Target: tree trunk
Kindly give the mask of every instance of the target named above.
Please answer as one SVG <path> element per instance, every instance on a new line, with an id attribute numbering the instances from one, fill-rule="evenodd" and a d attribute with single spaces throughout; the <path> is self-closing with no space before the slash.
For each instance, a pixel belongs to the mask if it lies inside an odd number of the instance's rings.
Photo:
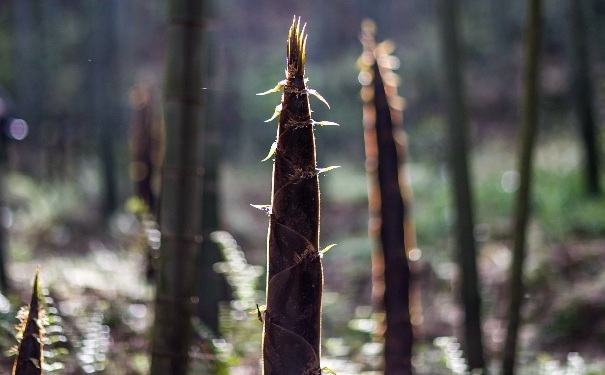
<path id="1" fill-rule="evenodd" d="M 7 251 L 6 242 L 6 232 L 3 221 L 3 219 L 0 215 L 0 291 L 4 294 L 6 294 L 9 288 L 8 276 L 6 266 Z M 4 153 L 6 145 L 2 136 L 0 134 L 0 213 L 4 206 L 4 178 L 6 175 L 6 160 L 3 160 L 2 154 Z M 0 124 L 2 121 L 0 118 Z"/>
<path id="2" fill-rule="evenodd" d="M 202 101 L 202 62 L 205 2 L 192 0 L 170 0 L 168 8 L 168 30 L 166 60 L 165 97 L 165 156 L 162 173 L 162 194 L 159 219 L 162 238 L 156 296 L 155 319 L 152 337 L 151 375 L 180 375 L 187 374 L 192 333 L 192 318 L 194 311 L 193 297 L 196 293 L 196 255 L 201 239 L 199 235 L 199 213 L 197 209 L 199 181 L 203 171 L 198 166 L 197 142 L 199 129 L 203 120 Z"/>
<path id="3" fill-rule="evenodd" d="M 25 161 L 27 172 L 32 173 L 37 176 L 43 175 L 45 151 L 45 141 L 40 134 L 41 124 L 43 116 L 42 109 L 42 97 L 38 86 L 42 79 L 40 66 L 41 56 L 37 29 L 40 25 L 37 18 L 39 2 L 31 0 L 13 0 L 12 4 L 13 14 L 13 37 L 15 80 L 17 113 L 28 123 L 30 131 L 29 139 L 35 152 Z"/>
<path id="4" fill-rule="evenodd" d="M 90 15 L 93 19 L 93 56 L 91 60 L 93 87 L 92 97 L 93 103 L 93 121 L 99 132 L 99 158 L 101 165 L 101 173 L 103 184 L 103 218 L 106 222 L 115 211 L 118 205 L 114 140 L 118 131 L 118 106 L 115 96 L 117 80 L 115 74 L 117 67 L 116 44 L 116 0 L 108 0 L 106 1 L 92 3 L 92 11 Z"/>
<path id="5" fill-rule="evenodd" d="M 231 299 L 228 292 L 229 288 L 223 275 L 218 273 L 214 269 L 214 264 L 225 260 L 217 243 L 211 239 L 211 233 L 219 230 L 220 214 L 219 168 L 220 164 L 221 144 L 220 133 L 217 120 L 218 96 L 218 87 L 216 59 L 214 55 L 216 32 L 210 27 L 206 33 L 206 48 L 205 59 L 207 68 L 205 72 L 205 80 L 208 84 L 208 89 L 204 91 L 207 104 L 200 139 L 204 172 L 202 181 L 200 206 L 201 214 L 201 233 L 205 240 L 202 242 L 198 262 L 198 290 L 199 302 L 197 306 L 197 315 L 203 323 L 217 335 L 219 335 L 219 302 Z M 207 19 L 209 23 L 213 20 L 213 9 L 209 6 Z"/>
<path id="6" fill-rule="evenodd" d="M 573 84 L 572 98 L 579 125 L 581 138 L 584 148 L 584 168 L 586 189 L 589 195 L 597 196 L 601 194 L 601 189 L 599 177 L 599 162 L 598 141 L 593 102 L 593 89 L 589 59 L 589 37 L 587 32 L 584 0 L 570 0 L 569 8 L 570 33 L 572 46 L 571 55 L 572 80 Z"/>
<path id="7" fill-rule="evenodd" d="M 141 81 L 134 85 L 129 94 L 132 111 L 130 137 L 131 160 L 130 167 L 130 177 L 134 184 L 135 195 L 144 201 L 150 213 L 157 217 L 158 185 L 156 180 L 161 157 L 162 129 L 157 91 L 150 82 Z"/>
<path id="8" fill-rule="evenodd" d="M 514 224 L 512 236 L 514 241 L 513 248 L 513 262 L 511 267 L 510 284 L 510 299 L 508 327 L 503 356 L 503 375 L 514 375 L 518 331 L 521 323 L 521 309 L 524 292 L 523 273 L 523 267 L 525 254 L 527 225 L 530 211 L 530 197 L 532 162 L 535 139 L 537 134 L 539 89 L 539 62 L 541 43 L 541 0 L 528 0 L 527 26 L 525 45 L 524 89 L 522 126 L 520 138 L 520 152 L 519 161 L 520 185 L 517 192 L 514 210 Z"/>
<path id="9" fill-rule="evenodd" d="M 378 61 L 389 57 L 388 52 L 379 46 L 375 46 L 373 31 L 374 26 L 364 22 L 363 39 L 365 50 L 361 60 L 368 65 L 366 72 L 372 73 L 372 82 L 362 89 L 362 97 L 367 99 L 364 108 L 364 135 L 366 151 L 366 165 L 369 181 L 369 209 L 370 213 L 369 234 L 375 243 L 372 268 L 373 272 L 373 297 L 377 311 L 385 312 L 386 320 L 384 339 L 384 373 L 388 375 L 393 374 L 412 374 L 411 362 L 413 339 L 413 334 L 410 316 L 410 268 L 407 261 L 405 240 L 410 228 L 407 208 L 405 204 L 400 171 L 404 156 L 396 138 L 401 135 L 401 123 L 395 121 L 402 118 L 400 110 L 392 109 L 388 102 L 402 99 L 396 96 L 396 86 L 391 82 L 384 82 L 382 72 L 393 74 L 388 67 L 380 67 Z"/>
<path id="10" fill-rule="evenodd" d="M 474 223 L 472 199 L 467 153 L 469 148 L 468 143 L 468 129 L 464 99 L 465 91 L 462 77 L 461 58 L 461 51 L 458 26 L 459 20 L 458 0 L 440 0 L 443 52 L 443 64 L 445 80 L 446 107 L 449 126 L 449 160 L 453 183 L 453 188 L 456 217 L 456 242 L 461 278 L 461 297 L 465 314 L 464 336 L 465 352 L 471 369 L 485 367 L 482 338 L 481 323 L 481 300 L 478 288 L 478 276 L 476 260 L 476 246 L 474 236 Z"/>
<path id="11" fill-rule="evenodd" d="M 321 302 L 323 282 L 323 275 L 319 242 L 319 185 L 316 167 L 314 124 L 311 118 L 307 88 L 304 77 L 306 36 L 295 19 L 289 33 L 286 78 L 284 83 L 273 172 L 272 206 L 268 239 L 267 301 L 264 316 L 263 355 L 263 374 L 268 375 L 320 375 Z"/>

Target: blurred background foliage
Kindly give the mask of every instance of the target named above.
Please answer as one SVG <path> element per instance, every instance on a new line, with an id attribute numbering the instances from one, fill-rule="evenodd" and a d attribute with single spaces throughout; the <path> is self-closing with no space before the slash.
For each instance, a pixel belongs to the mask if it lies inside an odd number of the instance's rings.
<path id="1" fill-rule="evenodd" d="M 453 218 L 449 178 L 445 170 L 445 130 L 440 71 L 441 55 L 434 0 L 398 1 L 339 0 L 306 2 L 225 0 L 212 2 L 215 12 L 209 22 L 216 65 L 213 79 L 203 89 L 218 103 L 213 107 L 220 131 L 221 227 L 234 235 L 251 264 L 265 266 L 266 220 L 248 204 L 270 203 L 271 162 L 261 163 L 275 137 L 275 125 L 266 123 L 279 99 L 255 96 L 275 85 L 283 76 L 286 32 L 294 14 L 308 22 L 307 65 L 308 83 L 328 100 L 332 109 L 313 101 L 314 119 L 336 121 L 341 128 L 317 128 L 318 166 L 341 165 L 340 169 L 321 177 L 322 197 L 322 244 L 339 243 L 325 258 L 325 282 L 329 292 L 324 309 L 325 339 L 345 337 L 356 351 L 369 336 L 347 328 L 349 320 L 363 315 L 358 306 L 370 304 L 370 245 L 367 235 L 367 197 L 357 59 L 362 49 L 358 39 L 362 18 L 373 18 L 378 26 L 378 40 L 392 39 L 399 62 L 400 94 L 406 99 L 404 126 L 409 138 L 409 169 L 415 197 L 414 214 L 421 257 L 427 273 L 425 309 L 436 308 L 424 319 L 441 322 L 425 332 L 426 338 L 457 333 L 459 310 L 451 293 L 456 286 L 451 254 Z M 126 255 L 134 248 L 140 248 L 139 221 L 123 207 L 134 191 L 130 176 L 131 89 L 141 82 L 161 92 L 164 68 L 166 3 L 159 0 L 101 1 L 13 0 L 0 2 L 0 94 L 10 116 L 27 120 L 30 132 L 25 140 L 2 143 L 2 223 L 5 228 L 9 277 L 25 292 L 35 263 L 42 263 L 42 278 L 59 289 L 67 276 L 50 271 L 52 257 L 84 257 L 82 262 L 71 262 L 69 267 L 105 267 L 124 261 L 140 273 L 139 256 Z M 545 4 L 541 110 L 528 269 L 530 329 L 525 330 L 523 347 L 533 353 L 546 349 L 564 361 L 567 352 L 586 349 L 588 355 L 599 357 L 589 345 L 604 343 L 605 331 L 598 284 L 604 272 L 594 264 L 603 261 L 605 242 L 605 199 L 586 195 L 581 169 L 583 152 L 571 101 L 571 52 L 568 21 L 568 1 L 550 1 Z M 485 304 L 487 347 L 494 353 L 500 346 L 504 306 L 500 301 L 509 261 L 511 205 L 517 182 L 515 146 L 520 115 L 521 49 L 525 5 L 521 0 L 462 0 L 464 59 L 472 148 L 471 152 L 480 270 Z M 605 0 L 585 0 L 590 73 L 593 82 L 601 157 L 605 106 Z M 109 325 L 119 321 L 125 332 L 143 332 L 124 323 L 143 310 L 127 310 L 149 298 L 142 281 L 123 284 L 134 289 L 126 292 L 87 280 L 86 290 L 112 289 L 107 299 L 121 296 L 127 300 L 126 308 L 111 304 L 100 307 Z M 119 254 L 89 262 L 90 252 L 105 254 L 108 249 Z M 131 373 L 146 370 L 137 356 Z"/>

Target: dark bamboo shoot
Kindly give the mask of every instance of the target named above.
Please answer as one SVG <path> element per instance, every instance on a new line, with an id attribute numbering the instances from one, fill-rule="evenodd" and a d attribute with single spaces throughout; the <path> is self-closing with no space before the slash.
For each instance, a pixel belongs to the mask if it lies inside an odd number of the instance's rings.
<path id="1" fill-rule="evenodd" d="M 283 375 L 320 374 L 321 299 L 322 295 L 323 275 L 319 242 L 319 187 L 316 163 L 314 129 L 316 123 L 312 120 L 309 105 L 309 94 L 317 94 L 306 87 L 305 74 L 305 48 L 306 36 L 303 28 L 295 19 L 290 29 L 287 47 L 287 63 L 286 80 L 279 83 L 274 92 L 283 86 L 283 91 L 273 169 L 273 186 L 268 243 L 267 303 L 264 316 L 263 355 L 264 364 L 263 373 L 267 375 Z"/>
<path id="2" fill-rule="evenodd" d="M 361 59 L 362 65 L 365 69 L 362 73 L 371 75 L 371 80 L 361 79 L 367 84 L 362 90 L 364 101 L 364 135 L 366 151 L 366 168 L 368 176 L 370 221 L 369 234 L 375 244 L 373 256 L 373 298 L 376 309 L 385 313 L 384 352 L 384 374 L 412 374 L 411 358 L 412 354 L 413 334 L 410 313 L 410 270 L 406 254 L 406 237 L 412 229 L 404 199 L 403 180 L 400 176 L 400 167 L 403 161 L 404 151 L 397 139 L 401 134 L 401 115 L 402 99 L 396 95 L 396 85 L 393 81 L 394 74 L 387 65 L 378 61 L 389 61 L 388 43 L 376 45 L 374 39 L 375 26 L 370 21 L 366 21 L 363 26 L 362 40 L 365 51 Z"/>
<path id="3" fill-rule="evenodd" d="M 40 305 L 40 296 L 39 271 L 36 271 L 30 304 L 28 308 L 23 308 L 18 315 L 21 322 L 19 328 L 20 341 L 18 349 L 18 353 L 13 366 L 13 375 L 42 375 L 44 327 L 42 320 L 44 313 Z"/>

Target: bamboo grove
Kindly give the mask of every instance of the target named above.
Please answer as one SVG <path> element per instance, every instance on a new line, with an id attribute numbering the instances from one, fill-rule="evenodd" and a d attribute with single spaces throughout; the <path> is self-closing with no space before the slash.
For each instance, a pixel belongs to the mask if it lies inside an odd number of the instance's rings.
<path id="1" fill-rule="evenodd" d="M 324 284 L 323 256 L 333 245 L 320 247 L 320 175 L 337 167 L 318 168 L 315 129 L 338 124 L 330 121 L 314 121 L 310 104 L 311 95 L 330 108 L 318 91 L 309 88 L 306 73 L 307 27 L 295 16 L 286 39 L 286 77 L 271 89 L 256 95 L 281 94 L 281 99 L 268 123 L 277 122 L 276 137 L 264 161 L 272 160 L 271 204 L 253 206 L 267 214 L 268 228 L 267 239 L 266 301 L 248 278 L 241 283 L 250 288 L 245 298 L 217 287 L 229 269 L 220 264 L 229 260 L 223 244 L 236 241 L 217 232 L 221 224 L 219 176 L 221 151 L 229 149 L 219 142 L 224 121 L 218 114 L 221 82 L 214 82 L 213 33 L 219 28 L 205 1 L 171 0 L 168 15 L 164 115 L 153 109 L 155 95 L 152 88 L 137 84 L 133 90 L 132 163 L 136 193 L 150 212 L 157 214 L 162 231 L 154 230 L 158 248 L 148 256 L 159 254 L 157 268 L 149 266 L 149 281 L 154 282 L 155 300 L 137 301 L 154 307 L 152 329 L 144 340 L 150 374 L 171 374 L 209 373 L 223 375 L 233 363 L 224 359 L 214 342 L 230 344 L 222 319 L 227 316 L 254 323 L 255 336 L 246 337 L 262 351 L 254 353 L 254 366 L 265 375 L 319 375 L 333 372 L 322 366 L 322 308 Z M 518 186 L 504 193 L 516 192 L 510 233 L 500 236 L 513 245 L 501 247 L 512 255 L 512 264 L 497 267 L 510 271 L 508 278 L 500 277 L 495 289 L 508 281 L 511 285 L 496 298 L 510 302 L 508 309 L 492 301 L 491 284 L 485 282 L 483 240 L 477 239 L 471 159 L 470 119 L 466 97 L 460 3 L 456 0 L 439 0 L 437 6 L 442 43 L 442 101 L 447 149 L 443 163 L 449 170 L 452 215 L 446 214 L 447 228 L 435 235 L 454 261 L 442 275 L 431 253 L 426 272 L 420 276 L 415 228 L 411 216 L 413 202 L 407 167 L 407 136 L 403 129 L 404 100 L 398 96 L 399 77 L 393 71 L 399 67 L 392 42 L 376 42 L 376 24 L 364 20 L 361 37 L 363 52 L 359 60 L 367 185 L 369 247 L 347 232 L 348 239 L 362 243 L 346 254 L 372 249 L 371 272 L 373 313 L 362 318 L 373 319 L 364 339 L 378 344 L 372 355 L 383 357 L 363 368 L 389 375 L 414 374 L 413 345 L 425 339 L 418 277 L 426 281 L 426 296 L 435 297 L 431 271 L 449 286 L 442 294 L 458 294 L 443 311 L 427 298 L 427 322 L 447 323 L 457 337 L 442 342 L 455 343 L 457 358 L 464 362 L 464 371 L 483 373 L 501 362 L 503 375 L 519 372 L 519 352 L 528 345 L 522 332 L 530 284 L 525 285 L 524 261 L 530 252 L 530 227 L 534 205 L 532 197 L 534 158 L 543 86 L 540 82 L 543 17 L 541 0 L 527 0 L 527 33 L 525 42 L 519 147 Z M 40 375 L 64 368 L 49 369 L 52 329 L 44 324 L 54 312 L 41 289 L 37 270 L 29 305 L 18 312 L 19 324 L 10 333 L 12 341 L 17 331 L 16 358 L 10 361 L 13 375 Z M 579 60 L 585 59 L 581 4 L 574 3 L 568 10 L 577 17 L 570 20 Z M 590 88 L 578 89 L 586 94 L 575 97 L 578 115 L 591 124 Z M 588 169 L 587 187 L 591 195 L 600 195 L 597 160 Z M 579 86 L 588 86 L 590 69 L 582 61 L 575 61 L 574 79 Z M 162 195 L 155 195 L 152 170 L 161 170 Z M 364 289 L 370 280 L 369 250 L 363 276 Z M 3 294 L 8 284 L 0 261 L 0 288 Z M 422 219 L 436 220 L 432 210 L 421 210 Z M 454 312 L 455 318 L 434 317 L 435 310 L 440 314 Z M 583 129 L 584 137 L 596 141 L 591 129 Z M 3 260 L 3 233 L 0 225 L 0 260 Z M 433 199 L 435 192 L 428 190 L 418 197 Z M 490 320 L 494 318 L 498 326 L 498 343 Z M 593 148 L 588 146 L 586 159 L 595 159 Z M 425 220 L 422 224 L 421 241 L 427 236 Z M 238 99 L 226 99 L 233 108 L 238 107 Z M 433 326 L 428 337 L 445 329 Z M 337 90 L 351 89 L 335 83 Z M 222 74 L 233 74 L 229 65 Z M 260 265 L 253 278 L 262 274 Z M 234 297 L 246 302 L 234 304 Z M 366 231 L 362 216 L 361 232 Z M 339 287 L 333 289 L 348 297 Z"/>

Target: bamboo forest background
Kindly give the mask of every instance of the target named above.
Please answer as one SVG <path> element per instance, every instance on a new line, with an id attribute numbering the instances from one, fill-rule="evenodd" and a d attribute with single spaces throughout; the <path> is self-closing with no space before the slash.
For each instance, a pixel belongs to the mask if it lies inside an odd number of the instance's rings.
<path id="1" fill-rule="evenodd" d="M 195 326 L 198 343 L 211 336 L 209 348 L 197 343 L 196 373 L 256 374 L 262 330 L 254 303 L 264 304 L 267 219 L 249 204 L 269 204 L 271 197 L 271 161 L 262 162 L 275 139 L 275 127 L 264 122 L 274 111 L 276 102 L 257 96 L 284 78 L 286 33 L 295 14 L 307 22 L 307 74 L 309 85 L 329 101 L 331 109 L 319 103 L 313 105 L 313 119 L 338 122 L 339 128 L 321 127 L 317 141 L 319 167 L 342 166 L 321 177 L 321 244 L 339 244 L 323 257 L 324 273 L 322 364 L 340 374 L 370 372 L 380 367 L 372 309 L 372 242 L 368 236 L 368 185 L 365 167 L 362 85 L 368 78 L 359 72 L 361 21 L 371 17 L 377 26 L 377 41 L 392 40 L 394 47 L 389 65 L 398 74 L 398 93 L 405 101 L 403 126 L 407 137 L 406 172 L 412 188 L 417 251 L 409 258 L 417 275 L 422 311 L 416 325 L 413 364 L 418 374 L 456 373 L 457 341 L 464 341 L 464 311 L 459 294 L 461 277 L 456 258 L 456 208 L 448 162 L 465 154 L 447 153 L 452 130 L 448 123 L 446 90 L 452 58 L 460 65 L 468 124 L 466 131 L 474 226 L 485 360 L 498 369 L 507 328 L 509 266 L 512 262 L 513 207 L 520 176 L 516 168 L 523 111 L 525 0 L 459 0 L 459 51 L 443 51 L 445 18 L 439 17 L 438 0 L 256 1 L 208 1 L 202 56 L 203 80 L 198 99 L 205 102 L 206 146 L 197 149 L 199 160 L 217 160 L 217 168 L 204 171 L 217 177 L 215 194 L 190 209 L 216 208 L 199 232 L 216 242 L 217 267 L 197 272 L 219 282 L 199 295 L 221 300 L 217 326 Z M 148 374 L 154 292 L 152 259 L 157 255 L 157 224 L 143 214 L 149 210 L 131 197 L 139 194 L 157 213 L 159 169 L 144 192 L 132 179 L 159 165 L 168 31 L 166 0 L 65 1 L 0 0 L 0 125 L 5 126 L 0 145 L 0 248 L 7 271 L 0 279 L 7 306 L 0 297 L 0 347 L 7 350 L 15 344 L 12 325 L 17 308 L 28 301 L 32 278 L 38 265 L 52 316 L 62 316 L 61 338 L 52 344 L 59 373 Z M 605 0 L 568 0 L 543 2 L 539 76 L 538 122 L 525 265 L 525 291 L 517 361 L 525 373 L 605 373 L 605 272 L 605 199 L 603 195 L 603 125 L 605 118 Z M 9 119 L 23 119 L 28 125 L 27 137 L 6 129 Z M 1 357 L 2 370 L 10 368 L 13 359 Z M 592 118 L 594 134 L 583 131 Z"/>

